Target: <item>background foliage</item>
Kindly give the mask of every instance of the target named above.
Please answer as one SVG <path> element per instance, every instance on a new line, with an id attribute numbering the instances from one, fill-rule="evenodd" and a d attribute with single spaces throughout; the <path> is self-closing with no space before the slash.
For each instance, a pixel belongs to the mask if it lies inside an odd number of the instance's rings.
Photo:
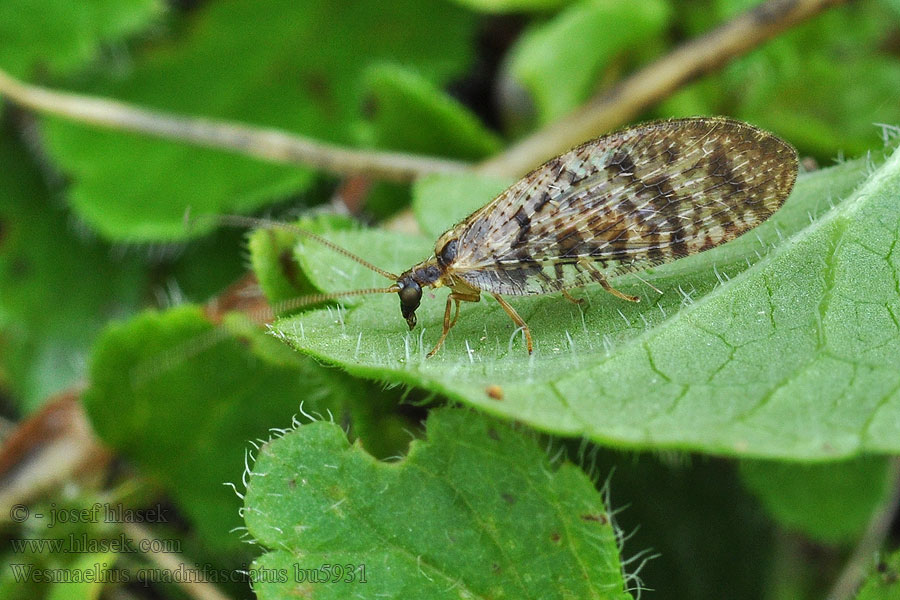
<path id="1" fill-rule="evenodd" d="M 163 502 L 178 518 L 153 533 L 183 541 L 182 559 L 231 573 L 252 568 L 287 568 L 291 582 L 255 582 L 259 598 L 312 597 L 624 597 L 646 586 L 649 598 L 692 598 L 815 598 L 824 596 L 896 491 L 900 425 L 900 155 L 892 150 L 900 116 L 900 5 L 869 0 L 832 9 L 678 91 L 640 118 L 727 114 L 771 130 L 796 145 L 808 168 L 782 212 L 736 243 L 643 274 L 662 294 L 627 276 L 616 285 L 645 299 L 627 307 L 590 288 L 583 310 L 552 296 L 515 302 L 535 334 L 536 354 L 527 358 L 499 306 L 489 301 L 467 307 L 441 355 L 423 359 L 439 329 L 444 297 L 424 298 L 417 331 L 407 334 L 392 296 L 314 307 L 276 322 L 268 336 L 240 312 L 227 313 L 202 304 L 236 300 L 229 286 L 251 266 L 268 299 L 385 284 L 375 275 L 282 231 L 210 231 L 185 226 L 184 215 L 247 213 L 293 218 L 391 271 L 402 270 L 429 254 L 436 236 L 504 188 L 510 180 L 471 175 L 423 177 L 411 185 L 339 179 L 316 171 L 27 113 L 9 102 L 0 107 L 0 391 L 6 417 L 26 420 L 61 391 L 76 389 L 95 435 L 122 460 L 101 479 L 52 494 L 34 507 L 80 508 L 111 499 L 137 508 Z M 399 0 L 307 0 L 103 1 L 9 0 L 0 3 L 0 69 L 27 81 L 177 113 L 274 127 L 335 143 L 477 161 L 568 113 L 624 76 L 758 2 L 751 0 Z M 173 584 L 37 585 L 22 583 L 6 568 L 0 574 L 0 597 L 183 597 Z M 135 570 L 148 560 L 135 554 L 24 552 L 9 544 L 2 561 L 78 569 L 98 561 L 109 572 Z M 5 539 L 57 539 L 71 533 L 102 541 L 119 533 L 107 523 L 48 529 L 28 524 L 4 528 Z M 294 564 L 313 570 L 325 564 L 367 565 L 368 584 L 296 582 Z M 860 599 L 897 596 L 897 555 L 870 565 Z M 234 598 L 248 595 L 245 576 L 215 583 Z M 896 531 L 884 526 L 874 551 L 896 546 Z M 419 233 L 396 232 L 396 216 Z"/>

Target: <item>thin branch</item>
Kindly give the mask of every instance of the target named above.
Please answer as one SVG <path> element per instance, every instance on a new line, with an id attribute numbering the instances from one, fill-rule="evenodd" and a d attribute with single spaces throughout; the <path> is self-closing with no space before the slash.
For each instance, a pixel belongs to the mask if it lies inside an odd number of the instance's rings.
<path id="1" fill-rule="evenodd" d="M 620 126 L 690 82 L 718 69 L 731 60 L 745 53 L 791 27 L 847 0 L 768 0 L 702 36 L 684 44 L 593 99 L 572 113 L 525 138 L 499 155 L 479 165 L 478 171 L 486 174 L 521 175 L 545 160 L 591 138 Z"/>
<path id="2" fill-rule="evenodd" d="M 339 175 L 365 174 L 377 178 L 396 181 L 410 181 L 426 174 L 461 172 L 471 167 L 467 163 L 445 159 L 400 153 L 359 150 L 326 143 L 280 130 L 254 127 L 239 123 L 181 116 L 142 108 L 113 100 L 55 91 L 21 82 L 0 69 L 0 94 L 25 108 L 107 128 L 138 132 L 161 138 L 236 152 L 273 162 L 291 163 L 315 167 Z"/>
<path id="3" fill-rule="evenodd" d="M 394 181 L 410 181 L 426 174 L 463 172 L 471 168 L 467 163 L 433 157 L 351 149 L 273 129 L 266 129 L 230 122 L 179 116 L 141 108 L 112 100 L 56 91 L 20 82 L 0 69 L 0 94 L 25 108 L 111 129 L 134 131 L 166 139 L 177 140 L 240 153 L 271 161 L 307 165 L 341 175 L 361 174 Z M 621 125 L 686 84 L 718 68 L 791 27 L 847 0 L 768 0 L 708 33 L 679 47 L 562 119 L 549 125 L 477 167 L 478 172 L 505 175 L 521 174 L 553 155 L 564 151 L 592 137 Z"/>
<path id="4" fill-rule="evenodd" d="M 900 507 L 900 458 L 894 457 L 889 461 L 890 487 L 890 493 L 883 503 L 876 509 L 864 533 L 833 586 L 827 600 L 848 600 L 854 597 L 867 572 L 873 556 L 880 550 L 890 532 L 892 523 Z"/>

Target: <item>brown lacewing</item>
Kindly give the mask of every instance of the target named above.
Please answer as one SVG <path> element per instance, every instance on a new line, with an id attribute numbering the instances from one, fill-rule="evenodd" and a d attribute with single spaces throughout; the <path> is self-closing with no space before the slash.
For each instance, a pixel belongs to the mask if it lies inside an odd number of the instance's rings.
<path id="1" fill-rule="evenodd" d="M 782 139 L 748 124 L 724 118 L 692 118 L 648 123 L 595 139 L 552 159 L 531 172 L 438 238 L 433 256 L 398 275 L 382 269 L 319 236 L 291 226 L 247 218 L 224 218 L 235 223 L 287 228 L 327 246 L 393 281 L 389 287 L 317 295 L 299 299 L 295 306 L 341 297 L 378 293 L 399 293 L 401 313 L 410 329 L 414 328 L 423 288 L 449 287 L 441 334 L 429 357 L 438 351 L 459 316 L 460 302 L 479 302 L 482 292 L 491 294 L 524 334 L 529 354 L 534 346 L 528 326 L 504 297 L 561 292 L 569 301 L 578 302 L 566 290 L 596 283 L 621 300 L 636 302 L 640 300 L 611 287 L 608 279 L 695 254 L 732 240 L 762 223 L 784 204 L 796 179 L 798 163 L 796 151 Z"/>

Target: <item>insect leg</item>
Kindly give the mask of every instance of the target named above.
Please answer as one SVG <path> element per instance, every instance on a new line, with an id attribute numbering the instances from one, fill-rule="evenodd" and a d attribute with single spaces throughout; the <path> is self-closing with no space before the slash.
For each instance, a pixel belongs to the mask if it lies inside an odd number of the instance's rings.
<path id="1" fill-rule="evenodd" d="M 435 355 L 442 345 L 452 325 L 450 320 L 450 316 L 452 301 L 452 293 L 447 298 L 444 316 L 442 333 L 434 348 L 427 354 L 426 358 L 430 358 Z"/>
<path id="2" fill-rule="evenodd" d="M 621 299 L 632 302 L 639 302 L 641 297 L 628 295 L 612 287 L 608 282 L 604 275 L 592 265 L 588 264 L 583 264 L 593 280 L 600 284 L 604 290 Z"/>
<path id="3" fill-rule="evenodd" d="M 443 322 L 443 328 L 441 336 L 433 349 L 427 354 L 426 359 L 434 356 L 442 346 L 450 330 L 456 323 L 458 319 L 460 302 L 463 301 L 476 302 L 480 300 L 479 294 L 467 294 L 455 292 L 448 295 Z M 451 302 L 455 302 L 456 312 L 452 321 L 450 320 Z"/>
<path id="4" fill-rule="evenodd" d="M 585 302 L 584 298 L 576 298 L 570 295 L 567 290 L 563 289 L 562 292 L 563 296 L 569 301 L 577 305 L 583 304 Z"/>
<path id="5" fill-rule="evenodd" d="M 632 302 L 640 302 L 640 297 L 628 295 L 612 287 L 608 282 L 605 277 L 601 275 L 598 280 L 604 290 L 608 292 L 621 299 Z"/>
<path id="6" fill-rule="evenodd" d="M 501 296 L 494 294 L 493 296 L 514 322 L 519 327 L 523 329 L 526 338 L 526 342 L 528 353 L 531 354 L 533 349 L 532 338 L 528 326 L 512 306 L 507 303 Z"/>
<path id="7" fill-rule="evenodd" d="M 459 316 L 460 306 L 460 302 L 461 302 L 459 298 L 454 298 L 455 302 L 455 313 L 450 325 L 451 328 L 455 325 L 457 321 Z"/>

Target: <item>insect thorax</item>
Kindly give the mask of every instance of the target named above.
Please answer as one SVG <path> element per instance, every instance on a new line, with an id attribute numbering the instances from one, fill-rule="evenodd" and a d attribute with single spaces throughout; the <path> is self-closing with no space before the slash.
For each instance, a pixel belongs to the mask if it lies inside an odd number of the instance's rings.
<path id="1" fill-rule="evenodd" d="M 435 287 L 439 287 L 444 284 L 440 282 L 447 270 L 441 266 L 436 258 L 433 257 L 410 268 L 407 272 L 400 276 L 401 281 L 408 277 L 412 279 L 422 287 L 428 286 Z"/>

